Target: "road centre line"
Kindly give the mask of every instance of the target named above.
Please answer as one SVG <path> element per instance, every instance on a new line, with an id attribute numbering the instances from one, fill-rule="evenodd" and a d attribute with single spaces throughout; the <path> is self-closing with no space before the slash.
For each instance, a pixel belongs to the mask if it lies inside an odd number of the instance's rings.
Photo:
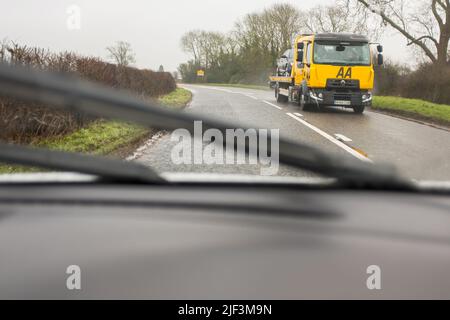
<path id="1" fill-rule="evenodd" d="M 282 108 L 276 105 L 265 100 L 263 100 L 261 101 L 271 106 L 280 110 L 282 110 Z"/>
<path id="2" fill-rule="evenodd" d="M 299 113 L 294 113 L 294 115 L 301 117 L 303 117 L 303 115 Z"/>
<path id="3" fill-rule="evenodd" d="M 216 89 L 218 90 L 229 93 L 235 93 L 235 92 L 228 89 Z"/>
<path id="4" fill-rule="evenodd" d="M 339 140 L 345 142 L 350 142 L 353 140 L 349 138 L 342 134 L 336 133 L 333 135 Z"/>
<path id="5" fill-rule="evenodd" d="M 349 153 L 360 160 L 368 162 L 373 162 L 372 160 L 366 157 L 352 148 L 348 146 L 342 142 L 333 137 L 327 133 L 309 123 L 295 115 L 291 113 L 286 113 L 287 115 L 308 127 L 328 140 Z"/>

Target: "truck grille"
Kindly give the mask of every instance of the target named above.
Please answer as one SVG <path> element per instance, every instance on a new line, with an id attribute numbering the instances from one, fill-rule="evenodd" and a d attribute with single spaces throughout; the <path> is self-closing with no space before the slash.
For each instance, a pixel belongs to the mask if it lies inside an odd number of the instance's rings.
<path id="1" fill-rule="evenodd" d="M 359 89 L 360 85 L 359 80 L 347 79 L 327 79 L 326 84 L 327 89 Z"/>

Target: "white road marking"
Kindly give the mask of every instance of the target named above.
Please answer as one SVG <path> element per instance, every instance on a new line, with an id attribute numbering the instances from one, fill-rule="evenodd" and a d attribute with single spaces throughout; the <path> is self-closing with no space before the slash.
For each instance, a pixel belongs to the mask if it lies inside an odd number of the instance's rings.
<path id="1" fill-rule="evenodd" d="M 129 156 L 124 160 L 129 161 L 136 160 L 136 159 L 141 157 L 147 149 L 163 136 L 167 133 L 164 129 L 163 131 L 159 131 L 155 134 L 142 145 L 138 148 L 135 151 L 132 155 Z"/>
<path id="2" fill-rule="evenodd" d="M 229 93 L 237 93 L 228 89 L 215 87 L 211 86 L 200 86 L 200 88 L 221 91 Z"/>
<path id="3" fill-rule="evenodd" d="M 233 93 L 238 94 L 245 94 L 245 92 L 237 91 L 233 91 Z"/>
<path id="4" fill-rule="evenodd" d="M 243 93 L 242 92 L 243 95 L 253 99 L 255 100 L 259 99 L 249 94 Z"/>
<path id="5" fill-rule="evenodd" d="M 301 117 L 303 117 L 303 115 L 299 113 L 294 113 L 294 115 Z"/>
<path id="6" fill-rule="evenodd" d="M 282 110 L 282 108 L 265 100 L 263 100 L 261 101 L 267 104 L 280 110 Z"/>
<path id="7" fill-rule="evenodd" d="M 333 135 L 339 140 L 345 142 L 350 142 L 353 140 L 349 138 L 344 135 L 336 133 L 336 134 Z"/>
<path id="8" fill-rule="evenodd" d="M 304 125 L 308 127 L 325 138 L 331 142 L 335 144 L 349 153 L 360 160 L 368 162 L 373 162 L 372 160 L 364 156 L 342 142 L 336 139 L 327 133 L 307 122 L 295 115 L 291 113 L 286 113 L 286 114 Z"/>
<path id="9" fill-rule="evenodd" d="M 217 90 L 229 93 L 234 93 L 234 92 L 228 89 L 217 88 Z"/>

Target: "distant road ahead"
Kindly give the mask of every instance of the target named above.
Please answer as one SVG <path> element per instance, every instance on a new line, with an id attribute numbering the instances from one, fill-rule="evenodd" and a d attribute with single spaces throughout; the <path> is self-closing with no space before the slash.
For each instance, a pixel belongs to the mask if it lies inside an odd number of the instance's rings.
<path id="1" fill-rule="evenodd" d="M 345 157 L 353 157 L 362 160 L 367 159 L 374 162 L 387 162 L 395 164 L 405 176 L 418 179 L 450 180 L 450 132 L 448 131 L 366 110 L 362 115 L 354 114 L 351 109 L 332 108 L 324 112 L 304 111 L 294 104 L 281 104 L 276 102 L 272 91 L 226 87 L 216 87 L 196 85 L 182 85 L 193 92 L 193 100 L 186 112 L 195 112 L 229 121 L 242 123 L 250 127 L 280 129 L 281 136 L 311 144 L 329 152 L 338 153 Z M 138 160 L 154 167 L 159 171 L 235 173 L 258 174 L 260 168 L 256 165 L 176 165 L 172 163 L 170 156 L 172 148 L 175 143 L 170 141 L 169 133 L 148 148 Z M 308 172 L 281 166 L 278 175 L 289 175 L 312 176 Z"/>

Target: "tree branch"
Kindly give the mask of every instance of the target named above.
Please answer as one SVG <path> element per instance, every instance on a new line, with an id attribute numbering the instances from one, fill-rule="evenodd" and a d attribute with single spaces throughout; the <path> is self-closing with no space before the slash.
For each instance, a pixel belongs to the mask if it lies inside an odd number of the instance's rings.
<path id="1" fill-rule="evenodd" d="M 398 31 L 409 40 L 420 47 L 425 53 L 428 57 L 433 63 L 437 61 L 436 57 L 430 49 L 422 42 L 417 42 L 415 38 L 391 19 L 382 11 L 379 9 L 372 7 L 367 1 L 363 0 L 356 0 L 359 2 L 372 12 L 378 15 L 386 22 L 392 27 Z M 432 0 L 435 1 L 437 0 Z"/>
<path id="2" fill-rule="evenodd" d="M 437 11 L 436 6 L 436 2 L 437 4 L 438 0 L 433 0 L 431 6 L 432 12 L 439 25 L 440 29 L 442 30 L 444 24 L 442 19 Z"/>
<path id="3" fill-rule="evenodd" d="M 440 0 L 436 0 L 438 4 L 443 8 L 441 9 L 447 10 L 447 8 L 445 4 Z M 446 0 L 447 6 L 450 0 Z"/>
<path id="4" fill-rule="evenodd" d="M 434 38 L 428 35 L 423 35 L 425 36 L 422 36 L 414 40 L 409 42 L 408 44 L 407 42 L 407 46 L 414 44 L 416 44 L 421 41 L 420 40 L 424 39 L 428 39 L 432 41 L 433 41 L 433 42 L 436 46 L 437 48 L 439 44 L 437 40 Z"/>

